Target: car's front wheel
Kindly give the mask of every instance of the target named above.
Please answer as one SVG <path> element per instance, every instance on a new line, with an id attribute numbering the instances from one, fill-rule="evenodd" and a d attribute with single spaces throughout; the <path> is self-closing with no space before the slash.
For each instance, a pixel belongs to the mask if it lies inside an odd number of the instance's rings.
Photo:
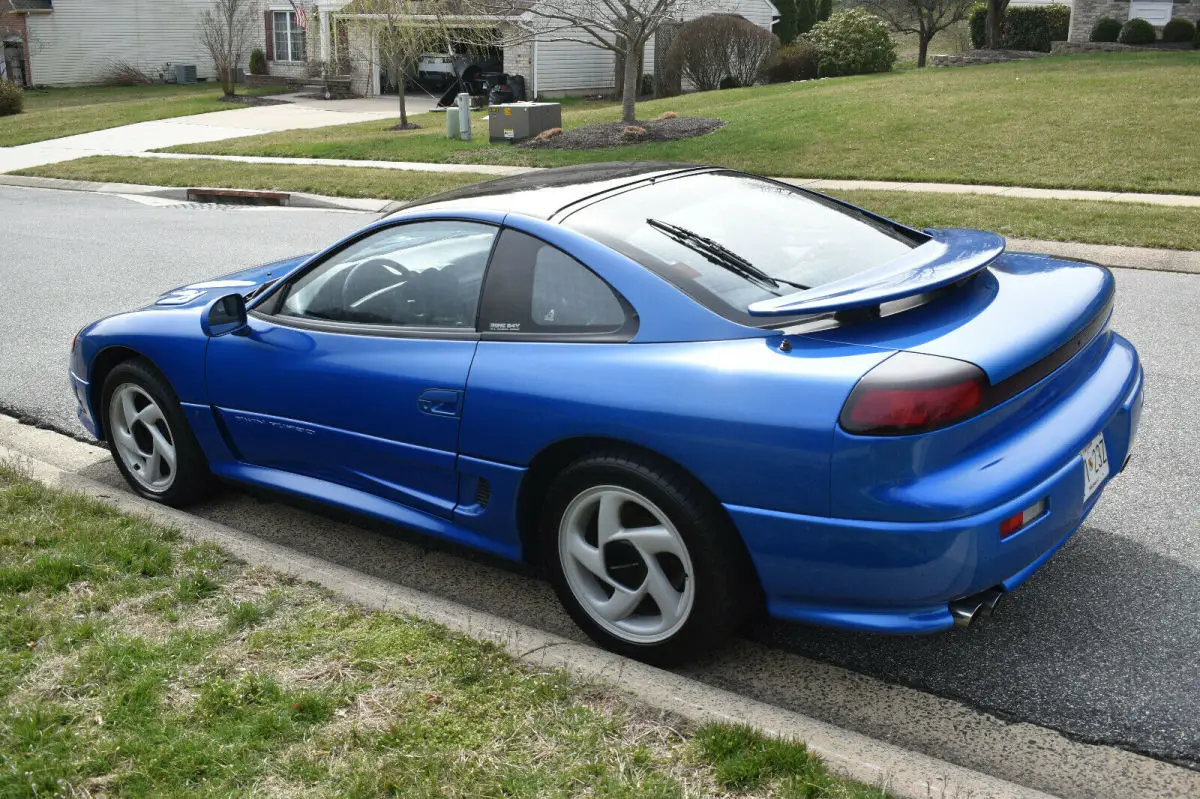
<path id="1" fill-rule="evenodd" d="M 544 565 L 560 599 L 575 622 L 602 646 L 628 656 L 660 665 L 680 663 L 720 644 L 753 607 L 754 580 L 745 551 L 719 505 L 695 483 L 669 466 L 617 452 L 586 457 L 568 466 L 550 488 L 543 514 Z"/>
<path id="2" fill-rule="evenodd" d="M 175 394 L 170 385 L 152 364 L 142 359 L 135 359 L 118 364 L 106 377 L 102 391 L 103 418 L 114 461 L 131 488 L 144 497 L 172 506 L 184 506 L 204 498 L 210 490 L 212 480 L 206 460 L 187 423 Z"/>

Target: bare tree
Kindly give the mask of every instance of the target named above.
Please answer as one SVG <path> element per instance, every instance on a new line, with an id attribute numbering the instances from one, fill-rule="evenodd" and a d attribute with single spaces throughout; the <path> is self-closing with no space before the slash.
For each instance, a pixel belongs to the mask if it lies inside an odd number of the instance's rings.
<path id="1" fill-rule="evenodd" d="M 759 79 L 778 49 L 779 41 L 775 35 L 738 15 L 721 13 L 697 17 L 682 26 L 668 54 L 668 65 L 690 81 L 698 91 L 718 90 L 726 80 L 737 86 L 751 86 Z"/>
<path id="2" fill-rule="evenodd" d="M 882 18 L 896 32 L 917 35 L 919 48 L 917 63 L 918 69 L 926 66 L 929 43 L 936 34 L 967 18 L 976 0 L 860 0 L 859 5 Z"/>
<path id="3" fill-rule="evenodd" d="M 446 52 L 451 41 L 462 47 L 485 47 L 496 44 L 496 34 L 485 15 L 482 4 L 475 8 L 468 0 L 356 0 L 344 9 L 344 19 L 358 26 L 361 36 L 358 48 L 360 59 L 373 67 L 377 53 L 378 62 L 399 85 L 400 130 L 409 128 L 405 97 L 405 77 L 415 75 L 423 54 L 430 52 Z"/>
<path id="4" fill-rule="evenodd" d="M 640 80 L 639 67 L 645 46 L 664 22 L 678 20 L 688 8 L 701 4 L 704 0 L 536 0 L 525 12 L 538 23 L 538 38 L 581 38 L 596 47 L 611 51 L 624 66 L 623 83 L 621 88 L 623 121 L 630 124 L 636 121 L 636 96 Z"/>
<path id="5" fill-rule="evenodd" d="M 245 56 L 258 26 L 256 14 L 257 7 L 254 0 L 214 0 L 213 5 L 201 13 L 199 20 L 199 39 L 211 56 L 225 96 L 234 96 L 236 87 L 236 76 L 234 71 Z"/>

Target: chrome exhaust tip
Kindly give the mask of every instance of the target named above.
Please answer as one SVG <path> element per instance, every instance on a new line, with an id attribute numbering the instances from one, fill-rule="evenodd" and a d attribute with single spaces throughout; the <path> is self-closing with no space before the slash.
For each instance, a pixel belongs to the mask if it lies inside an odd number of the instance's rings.
<path id="1" fill-rule="evenodd" d="M 970 596 L 951 601 L 948 606 L 956 627 L 963 628 L 969 627 L 976 619 L 990 617 L 993 613 L 1004 592 L 1001 588 L 994 587 Z"/>

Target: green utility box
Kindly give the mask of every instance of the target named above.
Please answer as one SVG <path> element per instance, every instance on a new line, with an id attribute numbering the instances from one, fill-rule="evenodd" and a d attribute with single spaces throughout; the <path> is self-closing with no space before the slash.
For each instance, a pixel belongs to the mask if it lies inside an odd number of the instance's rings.
<path id="1" fill-rule="evenodd" d="M 489 106 L 489 139 L 491 143 L 507 142 L 519 142 L 536 136 L 543 131 L 562 127 L 561 103 L 522 102 L 515 103 Z"/>

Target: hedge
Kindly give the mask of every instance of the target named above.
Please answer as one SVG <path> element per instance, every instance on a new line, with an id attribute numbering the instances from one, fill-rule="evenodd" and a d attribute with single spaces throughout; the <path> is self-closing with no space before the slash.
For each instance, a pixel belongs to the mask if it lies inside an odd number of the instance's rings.
<path id="1" fill-rule="evenodd" d="M 1122 24 L 1113 18 L 1105 17 L 1098 19 L 1092 29 L 1089 39 L 1092 42 L 1116 43 L 1121 30 Z"/>
<path id="2" fill-rule="evenodd" d="M 1197 32 L 1196 26 L 1188 19 L 1176 17 L 1171 19 L 1164 28 L 1161 40 L 1165 43 L 1180 43 L 1191 42 L 1195 39 Z"/>
<path id="3" fill-rule="evenodd" d="M 0 78 L 0 116 L 14 115 L 22 112 L 24 96 L 22 88 L 15 83 L 5 79 Z"/>
<path id="4" fill-rule="evenodd" d="M 1153 44 L 1156 40 L 1156 33 L 1151 23 L 1144 19 L 1134 18 L 1125 23 L 1118 37 L 1118 42 L 1123 44 L 1136 45 Z"/>
<path id="5" fill-rule="evenodd" d="M 1000 49 L 1050 52 L 1052 41 L 1065 41 L 1068 35 L 1071 11 L 1070 6 L 1059 4 L 1040 6 L 1010 6 L 1002 15 Z M 987 9 L 985 4 L 979 3 L 972 8 L 969 18 L 969 28 L 973 48 L 982 49 L 986 43 L 986 31 Z"/>

